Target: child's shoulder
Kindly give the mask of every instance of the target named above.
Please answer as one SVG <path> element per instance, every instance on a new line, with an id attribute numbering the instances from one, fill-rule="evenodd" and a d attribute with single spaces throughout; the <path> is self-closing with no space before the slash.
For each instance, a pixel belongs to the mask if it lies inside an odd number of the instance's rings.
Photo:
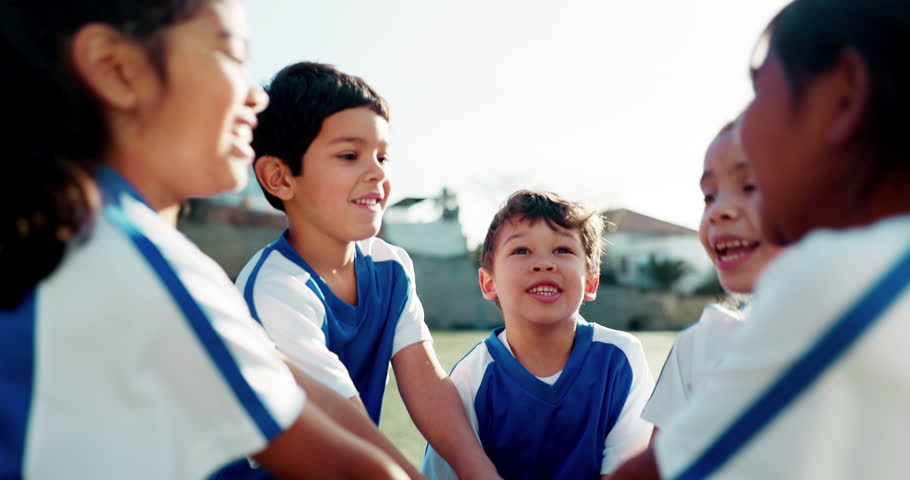
<path id="1" fill-rule="evenodd" d="M 609 328 L 599 324 L 591 322 L 584 322 L 593 328 L 593 341 L 602 343 L 613 344 L 625 350 L 642 348 L 640 340 L 637 337 L 630 333 Z"/>
<path id="2" fill-rule="evenodd" d="M 255 253 L 241 270 L 236 279 L 236 285 L 243 291 L 247 285 L 256 285 L 258 289 L 264 284 L 275 282 L 282 284 L 289 283 L 303 285 L 314 275 L 306 264 L 287 242 L 282 238 Z"/>
<path id="3" fill-rule="evenodd" d="M 488 365 L 493 362 L 493 358 L 488 349 L 485 338 L 474 345 L 453 367 L 450 376 L 456 384 L 473 384 L 480 380 L 483 376 Z"/>
<path id="4" fill-rule="evenodd" d="M 869 226 L 838 231 L 830 230 L 818 230 L 809 234 L 800 242 L 787 250 L 771 263 L 760 278 L 756 291 L 759 303 L 764 302 L 762 291 L 780 290 L 786 286 L 792 298 L 806 298 L 823 294 L 827 297 L 834 296 L 852 296 L 854 290 L 860 290 L 892 268 L 893 264 L 907 252 L 907 240 L 910 236 L 910 214 L 883 220 Z M 792 278 L 807 278 L 811 274 L 811 281 L 792 282 Z M 776 299 L 782 295 L 771 295 Z"/>
<path id="5" fill-rule="evenodd" d="M 698 321 L 694 322 L 679 332 L 675 343 L 679 344 L 687 341 L 692 342 L 696 338 L 706 338 L 709 343 L 726 340 L 742 323 L 745 319 L 743 312 L 733 310 L 716 303 L 709 303 L 704 309 Z"/>
<path id="6" fill-rule="evenodd" d="M 407 252 L 402 248 L 389 243 L 382 239 L 374 236 L 364 240 L 357 241 L 356 243 L 360 251 L 364 256 L 371 257 L 374 262 L 394 261 L 400 263 L 409 271 L 413 271 L 413 263 Z"/>
<path id="7" fill-rule="evenodd" d="M 405 249 L 394 245 L 378 237 L 371 237 L 364 240 L 357 240 L 357 247 L 364 256 L 370 258 L 374 264 L 378 264 L 390 262 L 398 264 L 412 281 L 414 280 L 414 263 L 411 259 L 411 257 Z"/>

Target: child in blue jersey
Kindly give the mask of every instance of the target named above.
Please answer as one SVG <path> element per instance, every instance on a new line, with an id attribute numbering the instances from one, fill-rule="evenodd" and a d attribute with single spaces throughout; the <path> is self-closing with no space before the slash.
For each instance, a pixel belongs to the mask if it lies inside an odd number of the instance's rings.
<path id="1" fill-rule="evenodd" d="M 739 122 L 738 135 L 756 177 L 760 192 L 759 213 L 762 235 L 776 244 L 791 245 L 761 275 L 748 321 L 738 330 L 721 360 L 689 402 L 662 429 L 652 447 L 616 472 L 619 478 L 758 478 L 795 479 L 906 478 L 910 464 L 905 445 L 910 385 L 910 365 L 905 350 L 910 328 L 910 148 L 907 132 L 910 107 L 910 62 L 903 47 L 910 36 L 910 2 L 890 0 L 795 0 L 775 17 L 758 44 L 752 73 L 755 95 Z"/>
<path id="2" fill-rule="evenodd" d="M 78 1 L 0 2 L 0 55 L 5 69 L 0 81 L 4 110 L 0 136 L 6 161 L 0 181 L 0 268 L 5 277 L 0 306 L 0 478 L 205 479 L 234 459 L 252 456 L 276 477 L 404 478 L 404 472 L 385 454 L 351 435 L 325 416 L 304 394 L 224 272 L 160 216 L 191 196 L 210 195 L 243 185 L 253 152 L 249 144 L 258 113 L 268 98 L 246 79 L 247 25 L 239 0 L 104 0 Z"/>
<path id="3" fill-rule="evenodd" d="M 594 479 L 610 474 L 620 462 L 647 446 L 652 426 L 639 417 L 654 384 L 640 343 L 634 336 L 584 321 L 578 313 L 582 300 L 594 300 L 599 282 L 599 270 L 603 249 L 603 220 L 597 212 L 548 192 L 522 190 L 513 194 L 494 217 L 484 242 L 478 281 L 484 298 L 495 301 L 503 313 L 506 327 L 495 329 L 486 341 L 479 343 L 455 366 L 451 374 L 471 423 L 485 450 L 503 478 Z M 429 478 L 454 478 L 448 466 L 429 446 L 422 471 Z"/>
<path id="4" fill-rule="evenodd" d="M 730 122 L 722 128 L 707 150 L 700 182 L 705 204 L 699 231 L 701 243 L 715 267 L 721 284 L 727 291 L 745 294 L 751 293 L 760 274 L 766 266 L 779 252 L 778 247 L 762 239 L 759 229 L 757 203 L 758 192 L 752 170 L 734 138 L 734 123 Z M 679 333 L 663 367 L 653 393 L 642 413 L 643 418 L 655 425 L 655 435 L 701 386 L 707 373 L 718 361 L 745 318 L 746 311 L 733 311 L 717 304 L 709 304 L 698 321 Z"/>
<path id="5" fill-rule="evenodd" d="M 277 241 L 255 254 L 236 280 L 255 318 L 260 321 L 276 345 L 294 364 L 368 415 L 378 425 L 389 364 L 394 368 L 402 398 L 420 432 L 454 464 L 461 477 L 472 478 L 496 476 L 492 465 L 484 455 L 460 407 L 459 394 L 438 363 L 415 286 L 413 264 L 405 251 L 376 238 L 390 193 L 388 122 L 388 104 L 362 80 L 320 63 L 304 62 L 283 68 L 266 87 L 273 101 L 259 116 L 260 126 L 254 139 L 256 176 L 270 204 L 287 214 L 289 226 Z"/>

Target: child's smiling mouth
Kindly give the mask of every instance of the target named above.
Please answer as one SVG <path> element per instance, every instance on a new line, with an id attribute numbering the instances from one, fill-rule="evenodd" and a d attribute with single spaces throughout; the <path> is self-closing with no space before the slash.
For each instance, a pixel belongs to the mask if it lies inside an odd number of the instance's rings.
<path id="1" fill-rule="evenodd" d="M 735 267 L 743 263 L 750 258 L 753 252 L 759 248 L 761 242 L 754 240 L 749 240 L 733 237 L 723 237 L 714 241 L 714 250 L 716 257 L 715 261 L 717 268 L 723 269 L 727 269 Z"/>
<path id="2" fill-rule="evenodd" d="M 529 294 L 529 295 L 538 300 L 547 303 L 555 302 L 560 296 L 562 292 L 561 288 L 553 282 L 542 282 L 533 285 L 525 291 Z"/>
<path id="3" fill-rule="evenodd" d="M 359 207 L 367 209 L 371 211 L 377 211 L 381 210 L 382 206 L 382 197 L 377 194 L 371 194 L 352 200 L 351 203 Z"/>

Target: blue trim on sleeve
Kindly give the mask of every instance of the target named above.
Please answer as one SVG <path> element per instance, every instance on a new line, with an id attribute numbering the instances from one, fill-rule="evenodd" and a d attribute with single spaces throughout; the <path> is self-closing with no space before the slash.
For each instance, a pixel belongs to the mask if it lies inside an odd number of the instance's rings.
<path id="1" fill-rule="evenodd" d="M 755 437 L 795 400 L 813 385 L 816 380 L 846 352 L 902 293 L 910 283 L 910 250 L 908 250 L 893 269 L 887 273 L 851 308 L 838 319 L 827 332 L 705 450 L 699 457 L 676 478 L 680 480 L 699 479 L 712 475 Z"/>
<path id="2" fill-rule="evenodd" d="M 295 249 L 290 244 L 287 238 L 289 231 L 286 229 L 273 244 L 275 249 L 292 262 L 309 274 L 306 285 L 317 297 L 323 305 L 325 312 L 322 324 L 322 330 L 326 340 L 326 345 L 329 345 L 331 332 L 330 332 L 328 323 L 329 305 L 325 296 L 317 284 L 317 279 L 321 278 L 303 259 Z"/>
<path id="3" fill-rule="evenodd" d="M 261 324 L 263 324 L 259 316 L 256 308 L 253 294 L 255 281 L 261 268 L 272 251 L 275 250 L 275 243 L 272 243 L 263 249 L 259 259 L 254 267 L 251 271 L 244 286 L 243 295 L 246 302 L 254 319 Z"/>
<path id="4" fill-rule="evenodd" d="M 36 290 L 32 289 L 23 300 L 19 306 L 14 309 L 0 312 L 0 322 L 3 326 L 3 335 L 0 335 L 0 478 L 21 478 L 24 467 L 28 420 L 30 415 L 35 373 L 35 357 Z"/>
<path id="5" fill-rule="evenodd" d="M 214 328 L 205 313 L 183 284 L 174 270 L 154 243 L 140 232 L 131 222 L 119 206 L 110 205 L 104 208 L 104 214 L 109 219 L 128 236 L 169 292 L 213 362 L 221 373 L 237 398 L 265 437 L 270 440 L 283 431 L 256 393 L 246 381 L 241 371 L 220 335 Z"/>

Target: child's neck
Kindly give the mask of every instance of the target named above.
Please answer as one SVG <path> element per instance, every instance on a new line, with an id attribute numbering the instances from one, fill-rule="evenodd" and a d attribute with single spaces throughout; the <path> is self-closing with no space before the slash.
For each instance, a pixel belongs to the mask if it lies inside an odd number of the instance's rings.
<path id="1" fill-rule="evenodd" d="M 832 202 L 825 210 L 826 216 L 817 223 L 826 228 L 842 229 L 867 226 L 878 221 L 894 216 L 910 214 L 910 190 L 906 187 L 910 179 L 910 174 L 903 172 L 875 173 L 882 179 L 875 183 L 868 179 L 870 173 L 859 175 L 860 179 L 840 190 L 841 195 L 832 197 Z"/>
<path id="2" fill-rule="evenodd" d="M 576 325 L 576 317 L 572 316 L 571 320 L 561 321 L 553 324 L 543 325 L 529 322 L 522 320 L 512 321 L 506 318 L 506 337 L 512 353 L 522 366 L 537 377 L 549 377 L 563 370 L 568 359 L 574 344 Z"/>
<path id="3" fill-rule="evenodd" d="M 355 242 L 341 242 L 323 235 L 314 235 L 305 228 L 291 228 L 288 233 L 288 242 L 301 257 L 322 279 L 328 286 L 336 297 L 351 305 L 357 305 L 358 301 L 357 286 L 354 262 L 356 255 Z"/>

